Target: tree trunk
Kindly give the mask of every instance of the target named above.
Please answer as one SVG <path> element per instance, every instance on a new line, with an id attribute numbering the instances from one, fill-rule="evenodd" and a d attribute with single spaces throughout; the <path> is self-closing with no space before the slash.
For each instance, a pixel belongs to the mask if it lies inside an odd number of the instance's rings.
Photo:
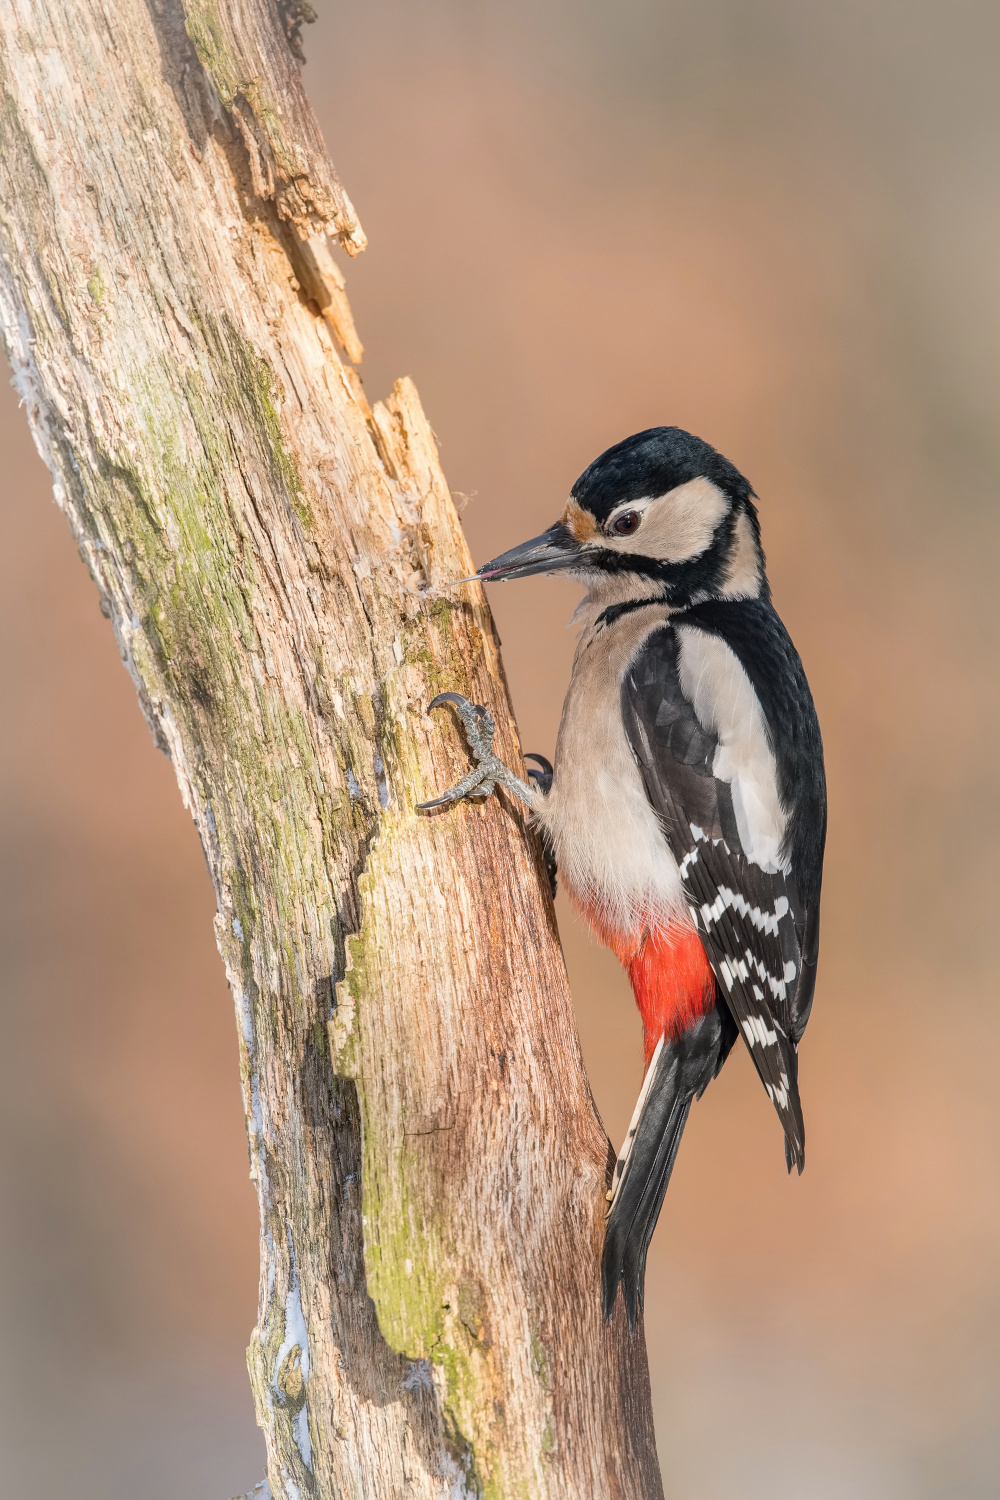
<path id="1" fill-rule="evenodd" d="M 328 234 L 354 254 L 365 240 L 304 96 L 294 51 L 307 5 L 287 0 L 0 0 L 0 326 L 31 424 L 160 748 L 168 753 L 203 843 L 218 898 L 217 936 L 235 999 L 242 1084 L 261 1231 L 260 1296 L 248 1363 L 275 1496 L 659 1497 L 644 1342 L 601 1322 L 598 1271 L 609 1147 L 589 1094 L 538 844 L 519 807 L 501 799 L 420 818 L 413 805 L 464 774 L 467 750 L 453 716 L 425 713 L 434 693 L 453 688 L 491 707 L 503 756 L 521 764 L 492 624 L 478 586 L 446 587 L 473 569 L 414 385 L 405 379 L 373 410 L 335 344 L 354 360 L 361 352 Z"/>

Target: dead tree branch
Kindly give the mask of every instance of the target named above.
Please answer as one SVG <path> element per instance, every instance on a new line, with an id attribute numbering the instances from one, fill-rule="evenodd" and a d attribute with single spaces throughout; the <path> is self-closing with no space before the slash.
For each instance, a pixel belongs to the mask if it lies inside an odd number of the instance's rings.
<path id="1" fill-rule="evenodd" d="M 584 1075 L 540 851 L 518 808 L 507 801 L 418 819 L 413 805 L 463 774 L 462 736 L 424 710 L 439 689 L 456 689 L 491 708 L 505 757 L 521 762 L 490 617 L 476 587 L 447 588 L 472 566 L 415 387 L 405 379 L 373 410 L 342 356 L 361 357 L 341 275 L 328 256 L 328 234 L 354 254 L 365 240 L 304 96 L 294 45 L 308 7 L 265 0 L 3 0 L 0 4 L 0 329 L 37 443 L 112 624 L 156 741 L 170 757 L 205 850 L 218 898 L 217 937 L 236 1003 L 240 1067 L 261 1233 L 260 1301 L 248 1359 L 274 1496 L 658 1497 L 644 1345 L 601 1323 L 597 1280 L 608 1147 Z"/>

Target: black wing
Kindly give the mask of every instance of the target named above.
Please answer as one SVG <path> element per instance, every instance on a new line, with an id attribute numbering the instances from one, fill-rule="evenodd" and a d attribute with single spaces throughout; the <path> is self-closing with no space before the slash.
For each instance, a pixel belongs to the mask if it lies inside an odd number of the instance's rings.
<path id="1" fill-rule="evenodd" d="M 718 738 L 701 724 L 679 681 L 677 635 L 669 624 L 650 634 L 623 684 L 622 701 L 626 732 L 641 769 L 647 793 L 663 824 L 664 832 L 679 867 L 684 890 L 722 996 L 743 1035 L 758 1072 L 782 1122 L 788 1165 L 804 1165 L 804 1128 L 797 1084 L 797 1047 L 811 1003 L 818 943 L 818 899 L 804 903 L 795 872 L 768 872 L 748 857 L 740 840 L 730 784 L 712 774 Z"/>

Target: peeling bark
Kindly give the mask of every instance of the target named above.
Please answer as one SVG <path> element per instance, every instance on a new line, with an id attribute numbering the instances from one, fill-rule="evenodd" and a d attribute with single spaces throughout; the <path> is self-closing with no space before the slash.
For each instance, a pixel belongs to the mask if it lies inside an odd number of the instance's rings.
<path id="1" fill-rule="evenodd" d="M 587 1088 L 540 849 L 519 808 L 498 800 L 421 819 L 413 806 L 465 772 L 463 739 L 447 715 L 427 718 L 428 700 L 447 687 L 488 705 L 498 724 L 497 748 L 517 766 L 521 758 L 490 617 L 477 586 L 446 587 L 473 568 L 415 387 L 406 379 L 371 409 L 350 366 L 362 352 L 328 234 L 355 253 L 365 240 L 306 101 L 293 51 L 309 6 L 265 0 L 3 0 L 0 4 L 0 332 L 59 502 L 94 578 L 157 743 L 169 754 L 204 848 L 218 899 L 217 937 L 235 999 L 241 1075 L 261 1233 L 260 1309 L 247 1356 L 273 1496 L 659 1497 L 644 1343 L 601 1323 L 598 1268 L 609 1147 Z"/>

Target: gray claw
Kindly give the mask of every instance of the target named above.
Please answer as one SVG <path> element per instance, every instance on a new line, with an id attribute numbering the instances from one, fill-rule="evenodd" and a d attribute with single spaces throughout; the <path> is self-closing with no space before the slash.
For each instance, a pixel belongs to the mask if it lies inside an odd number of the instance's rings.
<path id="1" fill-rule="evenodd" d="M 493 718 L 484 706 L 472 703 L 461 695 L 453 692 L 445 692 L 437 696 L 429 705 L 427 712 L 448 702 L 454 705 L 462 722 L 471 749 L 477 764 L 459 783 L 438 797 L 417 806 L 417 810 L 426 811 L 461 800 L 472 795 L 485 798 L 492 794 L 498 783 L 531 807 L 534 799 L 533 790 L 495 756 L 492 749 L 495 726 Z"/>

